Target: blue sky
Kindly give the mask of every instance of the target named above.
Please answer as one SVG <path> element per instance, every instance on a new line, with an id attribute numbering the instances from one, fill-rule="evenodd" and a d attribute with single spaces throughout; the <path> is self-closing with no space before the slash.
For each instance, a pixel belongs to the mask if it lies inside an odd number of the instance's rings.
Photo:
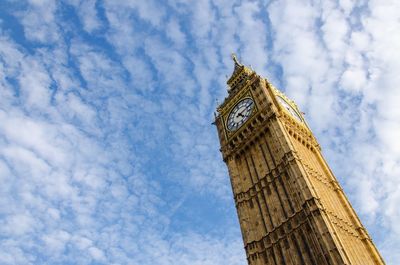
<path id="1" fill-rule="evenodd" d="M 400 80 L 400 5 L 398 1 L 263 1 L 202 0 L 198 1 L 95 1 L 43 1 L 4 1 L 0 6 L 0 264 L 213 264 L 246 264 L 244 252 L 227 172 L 220 155 L 216 130 L 211 124 L 217 100 L 222 101 L 226 95 L 226 81 L 234 66 L 229 55 L 235 51 L 243 63 L 251 66 L 294 100 L 306 114 L 306 118 L 321 144 L 324 154 L 360 217 L 387 263 L 394 264 L 400 260 L 400 169 L 400 93 L 398 87 Z"/>

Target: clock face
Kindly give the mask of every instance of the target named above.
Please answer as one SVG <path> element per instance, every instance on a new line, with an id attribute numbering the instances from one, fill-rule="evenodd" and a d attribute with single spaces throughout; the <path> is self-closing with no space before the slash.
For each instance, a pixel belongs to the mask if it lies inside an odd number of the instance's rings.
<path id="1" fill-rule="evenodd" d="M 277 99 L 280 104 L 297 120 L 300 122 L 302 122 L 302 118 L 300 116 L 286 101 L 287 100 L 285 100 L 279 96 L 277 96 Z"/>
<path id="2" fill-rule="evenodd" d="M 234 131 L 236 130 L 247 121 L 250 116 L 252 112 L 254 107 L 254 103 L 252 99 L 250 98 L 245 98 L 237 103 L 230 113 L 227 120 L 227 129 L 230 131 Z"/>

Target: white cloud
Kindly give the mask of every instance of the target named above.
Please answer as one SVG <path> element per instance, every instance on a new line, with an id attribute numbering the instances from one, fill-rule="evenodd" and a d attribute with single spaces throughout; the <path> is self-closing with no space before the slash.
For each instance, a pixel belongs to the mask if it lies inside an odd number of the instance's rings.
<path id="1" fill-rule="evenodd" d="M 95 247 L 91 247 L 88 249 L 90 254 L 93 258 L 95 260 L 100 261 L 104 261 L 105 259 L 105 257 L 103 251 Z"/>
<path id="2" fill-rule="evenodd" d="M 102 24 L 98 17 L 96 5 L 97 0 L 73 0 L 75 1 L 70 1 L 70 3 L 74 4 L 81 20 L 82 21 L 84 30 L 85 30 L 90 33 L 101 28 Z"/>
<path id="3" fill-rule="evenodd" d="M 58 26 L 55 20 L 55 14 L 57 7 L 55 2 L 46 0 L 41 1 L 39 0 L 28 1 L 29 5 L 30 4 L 26 11 L 18 12 L 17 15 L 21 20 L 24 27 L 24 33 L 26 38 L 36 42 L 40 42 L 45 44 L 54 43 L 60 40 L 60 36 Z"/>
<path id="4" fill-rule="evenodd" d="M 42 239 L 44 242 L 47 249 L 53 253 L 53 255 L 57 255 L 58 256 L 65 251 L 66 244 L 67 244 L 70 239 L 71 235 L 68 232 L 61 230 L 57 231 L 55 231 L 51 234 L 44 235 Z"/>
<path id="5" fill-rule="evenodd" d="M 160 113 L 161 108 L 154 102 L 140 94 L 148 90 L 130 89 L 122 79 L 125 70 L 108 56 L 78 38 L 72 40 L 70 47 L 60 45 L 54 49 L 41 50 L 34 54 L 15 57 L 9 62 L 15 65 L 4 65 L 2 75 L 12 75 L 21 85 L 20 96 L 8 92 L 7 101 L 1 113 L 1 178 L 8 181 L 9 187 L 2 186 L 1 205 L 14 205 L 1 211 L 11 218 L 19 218 L 18 229 L 14 231 L 11 226 L 3 225 L 2 234 L 10 236 L 17 230 L 25 241 L 17 239 L 9 246 L 2 241 L 2 248 L 15 255 L 11 258 L 4 253 L 0 254 L 3 264 L 29 264 L 26 260 L 36 257 L 36 251 L 52 249 L 42 254 L 42 259 L 52 263 L 63 262 L 73 262 L 77 264 L 87 264 L 95 261 L 107 263 L 132 263 L 142 261 L 151 264 L 161 253 L 164 264 L 174 264 L 180 254 L 181 264 L 190 263 L 187 253 L 196 252 L 198 258 L 212 264 L 224 261 L 215 255 L 226 252 L 225 238 L 204 238 L 206 246 L 210 241 L 221 249 L 206 257 L 208 249 L 197 249 L 194 244 L 171 252 L 168 247 L 172 242 L 156 234 L 174 235 L 174 231 L 165 228 L 172 221 L 159 210 L 159 205 L 176 205 L 160 199 L 160 188 L 148 180 L 146 175 L 142 174 L 141 164 L 146 158 L 138 158 L 129 150 L 128 137 L 134 135 L 134 142 L 149 144 L 147 140 L 156 141 L 145 134 L 144 126 L 150 126 L 150 122 L 139 118 Z M 174 70 L 181 73 L 187 61 L 177 52 L 167 55 L 160 52 L 169 50 L 159 41 L 148 39 L 148 51 L 159 72 L 171 77 L 170 84 L 181 84 L 182 79 L 176 79 Z M 190 165 L 195 166 L 195 160 L 208 152 L 200 140 L 198 146 L 191 155 Z M 193 96 L 193 81 L 187 80 L 188 87 L 171 88 L 171 94 L 176 95 L 181 91 L 189 96 Z M 199 183 L 207 184 L 207 179 L 214 174 L 211 170 L 205 172 L 194 169 Z M 19 54 L 16 45 L 7 40 L 3 49 L 9 54 Z M 182 124 L 191 119 L 189 113 L 165 113 L 181 120 Z M 181 135 L 185 135 L 178 150 L 185 150 L 190 145 L 189 134 L 181 131 Z M 188 108 L 192 114 L 198 109 L 182 101 L 181 107 Z M 196 124 L 209 124 L 208 118 L 196 117 Z M 12 84 L 6 80 L 2 83 L 6 91 L 12 91 Z M 223 195 L 229 192 L 217 186 L 222 180 L 216 180 L 214 190 L 219 189 Z M 147 249 L 144 243 L 148 237 L 153 241 L 153 246 Z M 164 105 L 165 110 L 177 109 L 176 103 Z M 241 250 L 240 241 L 235 241 L 232 251 Z M 136 124 L 128 134 L 124 134 L 131 122 Z M 195 233 L 184 240 L 190 242 L 199 235 Z M 214 161 L 212 166 L 220 172 L 220 177 L 225 177 Z M 160 246 L 164 246 L 165 252 L 153 252 Z M 18 197 L 16 201 L 10 199 L 11 193 Z M 76 67 L 64 67 L 71 61 Z M 168 62 L 174 62 L 173 68 L 168 69 Z M 163 135 L 165 128 L 161 126 L 159 134 Z M 40 241 L 36 241 L 36 234 L 40 234 Z M 177 134 L 183 128 L 175 127 Z M 18 104 L 12 105 L 17 97 Z M 126 112 L 130 108 L 134 111 Z"/>
<path id="6" fill-rule="evenodd" d="M 179 23 L 175 20 L 170 20 L 167 25 L 166 32 L 168 37 L 173 41 L 174 41 L 177 46 L 185 45 L 186 39 L 185 33 L 182 32 Z"/>
<path id="7" fill-rule="evenodd" d="M 194 28 L 193 34 L 200 40 L 207 40 L 209 34 L 212 34 L 213 27 L 213 23 L 215 20 L 215 16 L 214 11 L 211 6 L 211 2 L 208 0 L 199 0 L 201 1 L 196 1 L 190 9 L 191 15 L 193 16 L 191 22 L 191 26 L 193 30 Z"/>
<path id="8" fill-rule="evenodd" d="M 366 79 L 366 75 L 364 71 L 362 69 L 358 68 L 350 68 L 346 69 L 341 78 L 341 85 L 344 89 L 357 92 L 358 91 L 364 88 L 367 80 Z"/>
<path id="9" fill-rule="evenodd" d="M 106 6 L 123 10 L 123 12 L 129 11 L 129 13 L 136 12 L 138 12 L 139 17 L 145 21 L 150 23 L 153 27 L 160 27 L 163 19 L 166 14 L 164 7 L 153 0 L 145 1 L 137 1 L 133 0 L 125 1 L 116 1 L 107 1 Z"/>
<path id="10" fill-rule="evenodd" d="M 245 62 L 251 62 L 252 66 L 256 69 L 260 69 L 261 72 L 267 64 L 269 59 L 267 55 L 266 49 L 267 33 L 265 27 L 265 25 L 261 19 L 263 15 L 264 15 L 262 11 L 261 6 L 258 2 L 243 2 L 242 4 L 235 7 L 234 10 L 235 15 L 237 15 L 239 23 L 239 27 L 237 35 L 241 43 L 242 43 L 241 52 L 243 59 L 245 58 Z"/>
<path id="11" fill-rule="evenodd" d="M 2 225 L 1 232 L 9 236 L 19 236 L 24 235 L 24 234 L 33 232 L 33 227 L 34 221 L 32 217 L 29 213 L 19 213 L 21 214 L 16 214 L 8 217 L 3 223 Z"/>

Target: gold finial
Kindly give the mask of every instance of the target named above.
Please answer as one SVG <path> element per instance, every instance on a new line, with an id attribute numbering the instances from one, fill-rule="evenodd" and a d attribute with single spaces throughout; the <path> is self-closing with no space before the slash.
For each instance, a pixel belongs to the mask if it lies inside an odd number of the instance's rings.
<path id="1" fill-rule="evenodd" d="M 231 56 L 236 65 L 240 65 L 240 66 L 243 64 L 239 63 L 239 62 L 235 53 L 232 53 Z"/>

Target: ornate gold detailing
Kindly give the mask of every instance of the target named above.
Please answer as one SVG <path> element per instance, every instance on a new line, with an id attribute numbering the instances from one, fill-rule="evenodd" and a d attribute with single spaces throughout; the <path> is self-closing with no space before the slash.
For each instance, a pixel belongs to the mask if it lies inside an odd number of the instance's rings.
<path id="1" fill-rule="evenodd" d="M 330 218 L 331 222 L 341 229 L 341 230 L 345 232 L 349 235 L 355 237 L 359 239 L 361 239 L 360 235 L 357 232 L 357 228 L 352 224 L 341 218 L 333 212 L 328 210 L 329 209 L 324 209 L 324 210 L 328 215 Z"/>
<path id="2" fill-rule="evenodd" d="M 286 173 L 288 165 L 297 157 L 292 151 L 288 151 L 290 152 L 284 154 L 282 161 L 278 163 L 269 169 L 269 171 L 262 175 L 258 181 L 254 182 L 254 184 L 246 190 L 245 190 L 234 195 L 234 199 L 236 204 L 249 201 L 256 196 L 257 192 L 269 187 L 269 188 L 281 178 L 281 180 Z"/>
<path id="3" fill-rule="evenodd" d="M 303 224 L 307 222 L 305 217 L 311 213 L 305 213 L 304 209 L 300 209 L 293 214 L 285 221 L 276 226 L 273 230 L 269 232 L 259 240 L 251 242 L 247 245 L 257 245 L 263 241 L 264 243 L 264 248 L 267 249 L 271 247 L 281 240 L 288 236 L 284 234 L 289 234 L 296 230 Z"/>
<path id="4" fill-rule="evenodd" d="M 238 60 L 236 55 L 237 54 L 233 53 L 232 52 L 231 57 L 233 60 L 235 64 L 236 65 L 243 66 Z"/>
<path id="5" fill-rule="evenodd" d="M 325 176 L 324 176 L 320 173 L 315 170 L 309 165 L 304 161 L 302 161 L 303 164 L 308 174 L 313 177 L 317 180 L 324 184 L 331 189 L 335 191 L 337 190 L 335 185 L 333 185 L 332 181 L 331 181 Z"/>
<path id="6" fill-rule="evenodd" d="M 287 97 L 285 94 L 276 88 L 270 83 L 269 83 L 267 79 L 266 81 L 273 91 L 276 97 L 277 96 L 278 96 L 282 98 L 292 107 L 297 111 L 299 110 L 295 102 Z"/>
<path id="7" fill-rule="evenodd" d="M 249 68 L 240 63 L 237 58 L 235 54 L 232 54 L 232 58 L 234 62 L 234 70 L 231 77 L 228 79 L 227 83 L 229 87 L 228 92 L 230 94 L 242 87 L 242 86 L 246 81 L 247 80 L 251 79 L 254 74 L 255 76 L 255 72 Z"/>
<path id="8" fill-rule="evenodd" d="M 289 133 L 289 135 L 299 142 L 308 149 L 314 152 L 316 149 L 320 149 L 320 147 L 318 143 L 309 129 L 302 123 L 294 122 L 293 118 L 289 117 L 289 115 L 285 114 L 280 117 L 283 117 L 283 123 L 287 132 Z"/>
<path id="9" fill-rule="evenodd" d="M 272 111 L 266 109 L 262 109 L 264 110 L 255 111 L 253 115 L 247 122 L 248 126 L 241 128 L 236 132 L 229 136 L 227 136 L 229 140 L 229 144 L 221 147 L 221 150 L 225 159 L 231 155 L 239 152 L 251 144 L 253 140 L 259 136 L 263 131 L 264 128 L 262 124 L 270 119 L 275 115 Z"/>
<path id="10" fill-rule="evenodd" d="M 230 94 L 220 106 L 218 106 L 217 110 L 220 115 L 225 115 L 242 97 L 247 96 L 251 96 L 250 90 L 250 86 L 253 84 L 254 80 L 246 80 L 241 90 L 234 94 Z"/>

